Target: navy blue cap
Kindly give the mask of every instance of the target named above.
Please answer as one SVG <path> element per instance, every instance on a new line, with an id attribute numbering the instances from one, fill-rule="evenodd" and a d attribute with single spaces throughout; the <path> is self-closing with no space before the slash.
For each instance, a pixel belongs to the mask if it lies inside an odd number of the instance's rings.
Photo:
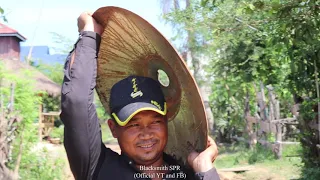
<path id="1" fill-rule="evenodd" d="M 125 126 L 135 114 L 145 110 L 151 110 L 156 112 L 162 115 L 166 115 L 167 109 L 165 100 L 164 95 L 161 89 L 161 84 L 157 81 L 153 79 L 148 77 L 136 76 L 130 76 L 118 82 L 111 88 L 110 99 L 110 108 L 111 114 L 116 121 L 120 126 Z"/>

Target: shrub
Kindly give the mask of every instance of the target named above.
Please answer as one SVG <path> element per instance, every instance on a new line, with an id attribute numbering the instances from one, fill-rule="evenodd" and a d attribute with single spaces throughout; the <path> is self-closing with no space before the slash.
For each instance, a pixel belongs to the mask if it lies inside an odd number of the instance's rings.
<path id="1" fill-rule="evenodd" d="M 258 143 L 254 149 L 249 153 L 248 162 L 249 164 L 253 164 L 258 162 L 262 162 L 266 160 L 274 160 L 275 158 L 274 153 L 269 149 L 265 147 Z"/>
<path id="2" fill-rule="evenodd" d="M 64 125 L 59 126 L 58 128 L 56 127 L 54 127 L 50 134 L 50 137 L 55 138 L 59 138 L 61 142 L 63 142 L 64 136 Z"/>
<path id="3" fill-rule="evenodd" d="M 50 152 L 45 148 L 42 149 L 38 151 L 31 151 L 26 155 L 24 155 L 22 160 L 21 163 L 19 174 L 21 178 L 21 179 L 36 180 L 40 179 L 43 180 L 60 180 L 64 179 L 64 168 L 65 164 L 64 159 L 59 158 L 55 159 L 54 157 L 50 156 Z"/>

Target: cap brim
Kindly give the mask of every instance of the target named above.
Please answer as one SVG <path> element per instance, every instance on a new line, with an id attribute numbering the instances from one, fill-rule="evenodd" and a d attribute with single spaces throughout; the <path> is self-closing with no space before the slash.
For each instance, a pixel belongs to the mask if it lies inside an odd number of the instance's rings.
<path id="1" fill-rule="evenodd" d="M 132 103 L 125 106 L 117 113 L 112 113 L 112 115 L 116 121 L 120 126 L 124 126 L 130 121 L 133 116 L 142 111 L 146 111 L 149 110 L 154 111 L 162 115 L 166 115 L 167 111 L 166 108 L 166 104 L 164 105 L 164 109 L 163 111 L 161 110 L 156 106 L 152 104 L 144 102 L 135 102 L 137 103 Z"/>

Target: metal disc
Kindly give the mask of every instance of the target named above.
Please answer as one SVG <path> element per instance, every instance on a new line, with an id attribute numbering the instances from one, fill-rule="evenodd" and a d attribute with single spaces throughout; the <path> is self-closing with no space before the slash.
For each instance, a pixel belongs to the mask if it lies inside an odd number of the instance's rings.
<path id="1" fill-rule="evenodd" d="M 142 18 L 134 13 L 122 8 L 116 7 L 102 7 L 96 11 L 93 15 L 96 21 L 104 27 L 98 58 L 97 86 L 96 87 L 100 100 L 105 108 L 109 113 L 109 100 L 110 90 L 113 85 L 120 80 L 130 75 L 147 76 L 159 81 L 159 69 L 165 72 L 170 82 L 159 82 L 163 84 L 162 88 L 167 102 L 169 123 L 168 128 L 168 141 L 165 152 L 171 155 L 186 166 L 188 154 L 193 150 L 201 151 L 206 148 L 208 131 L 208 126 L 204 106 L 196 83 L 186 65 L 184 61 L 173 47 L 160 32 L 155 29 L 152 25 Z"/>

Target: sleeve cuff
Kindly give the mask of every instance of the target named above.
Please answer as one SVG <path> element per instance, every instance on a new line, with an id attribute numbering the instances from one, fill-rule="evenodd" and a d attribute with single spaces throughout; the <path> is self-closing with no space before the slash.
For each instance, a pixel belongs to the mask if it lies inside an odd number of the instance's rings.
<path id="1" fill-rule="evenodd" d="M 101 40 L 101 36 L 95 32 L 91 31 L 83 31 L 79 33 L 79 37 L 77 43 L 76 41 L 76 46 L 79 41 L 83 41 L 83 44 L 96 50 L 98 55 Z"/>
<path id="2" fill-rule="evenodd" d="M 205 172 L 201 172 L 195 173 L 196 179 L 199 180 L 220 180 L 220 178 L 215 168 L 210 169 L 209 171 Z"/>

